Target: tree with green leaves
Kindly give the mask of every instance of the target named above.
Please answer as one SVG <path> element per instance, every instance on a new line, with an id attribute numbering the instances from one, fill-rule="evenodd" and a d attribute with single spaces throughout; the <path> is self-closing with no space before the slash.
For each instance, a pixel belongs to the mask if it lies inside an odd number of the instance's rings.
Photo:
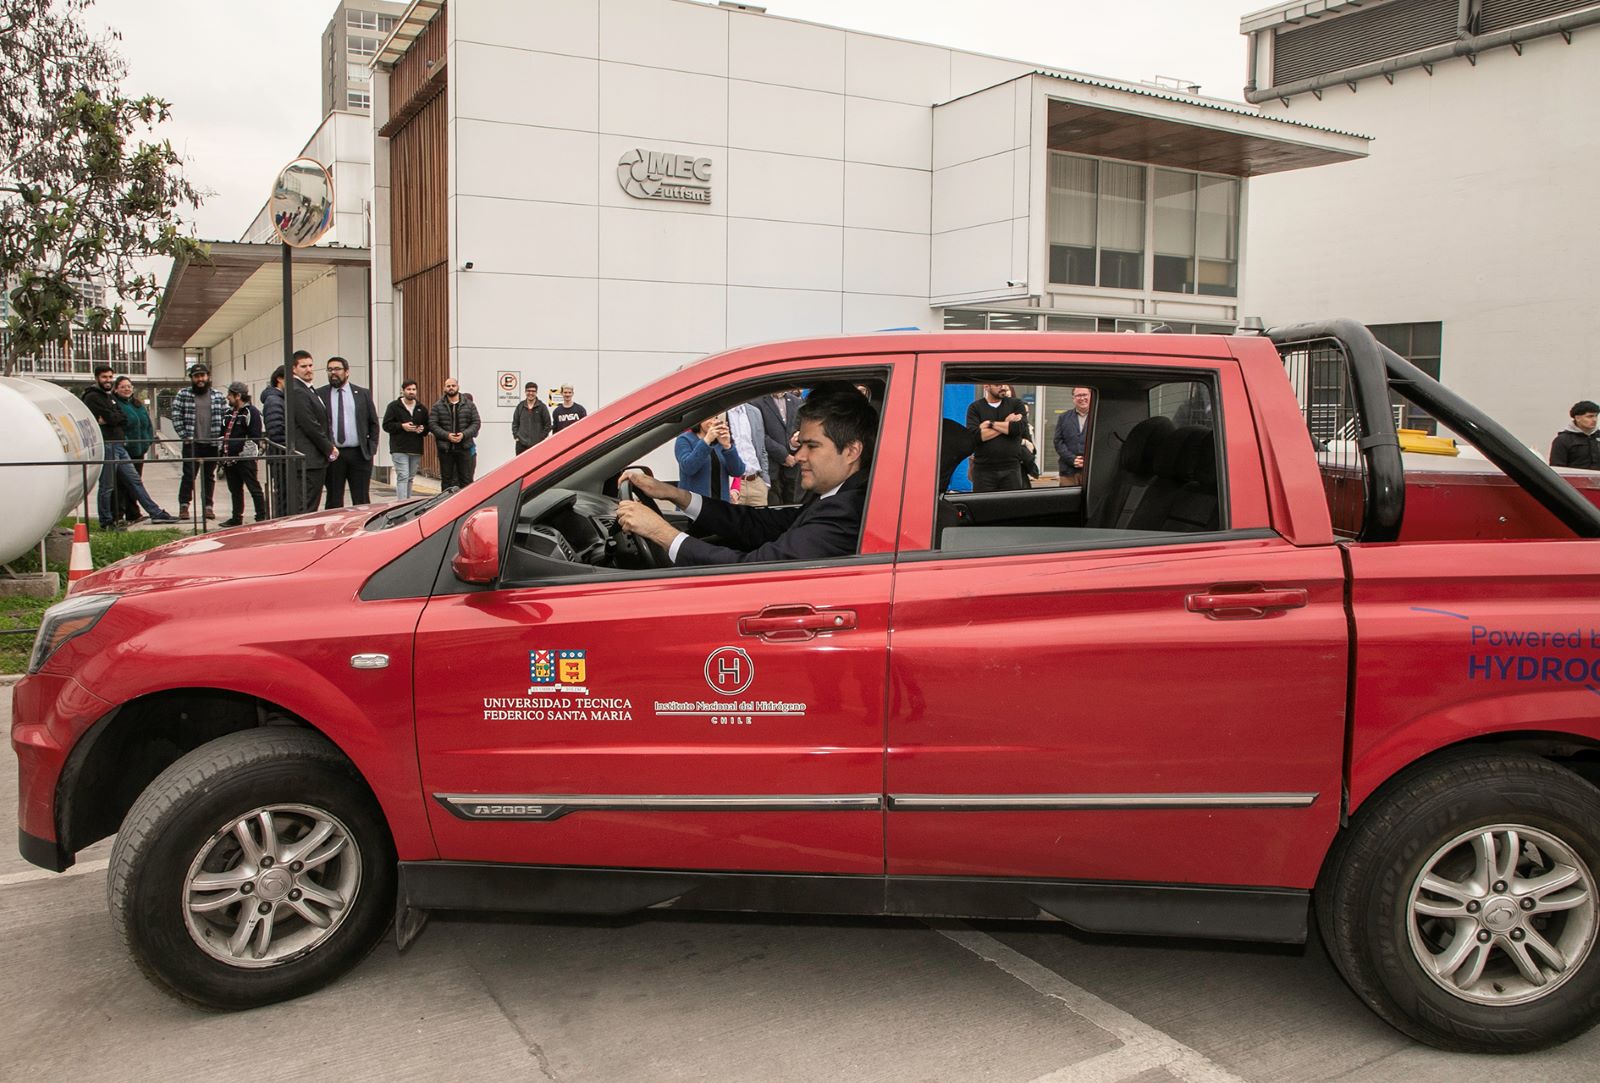
<path id="1" fill-rule="evenodd" d="M 3 372 L 10 374 L 17 358 L 32 355 L 51 343 L 69 343 L 73 330 L 114 331 L 124 323 L 123 300 L 145 311 L 154 310 L 161 290 L 155 275 L 144 268 L 149 257 L 197 256 L 203 250 L 179 217 L 199 204 L 200 194 L 183 177 L 181 156 L 153 133 L 170 115 L 169 103 L 153 96 L 125 97 L 120 87 L 127 68 L 115 50 L 116 32 L 97 37 L 84 25 L 90 0 L 0 0 L 0 193 L 0 284 L 10 299 Z M 104 281 L 122 300 L 109 306 L 84 306 L 73 281 Z"/>

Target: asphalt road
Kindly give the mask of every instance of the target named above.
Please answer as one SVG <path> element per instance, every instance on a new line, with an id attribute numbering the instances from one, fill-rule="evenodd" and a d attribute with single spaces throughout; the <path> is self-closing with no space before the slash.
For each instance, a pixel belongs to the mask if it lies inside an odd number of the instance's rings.
<path id="1" fill-rule="evenodd" d="M 1590 1083 L 1600 1075 L 1600 1030 L 1551 1052 L 1515 1058 L 1452 1056 L 1417 1045 L 1377 1021 L 1343 986 L 1318 945 L 1296 950 L 1081 936 L 1058 925 L 818 919 L 660 913 L 624 920 L 540 920 L 501 916 L 436 917 L 405 956 L 386 941 L 356 972 L 331 988 L 291 1003 L 226 1016 L 195 1011 L 164 996 L 140 977 L 113 936 L 104 904 L 106 843 L 85 852 L 70 875 L 55 876 L 26 864 L 15 854 L 16 764 L 8 749 L 0 762 L 0 1080 L 95 1080 L 316 1078 L 344 1080 L 946 1080 L 1227 1083 L 1332 1080 L 1421 1083 L 1502 1080 Z M 9 733 L 10 694 L 0 686 L 0 720 Z"/>

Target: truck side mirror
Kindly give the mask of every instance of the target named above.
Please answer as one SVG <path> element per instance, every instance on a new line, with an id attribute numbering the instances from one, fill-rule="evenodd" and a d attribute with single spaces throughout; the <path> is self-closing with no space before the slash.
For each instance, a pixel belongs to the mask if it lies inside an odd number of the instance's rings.
<path id="1" fill-rule="evenodd" d="M 498 508 L 491 506 L 478 509 L 467 517 L 460 528 L 458 536 L 458 552 L 452 559 L 452 569 L 457 578 L 464 582 L 482 584 L 493 583 L 499 574 L 499 541 Z"/>

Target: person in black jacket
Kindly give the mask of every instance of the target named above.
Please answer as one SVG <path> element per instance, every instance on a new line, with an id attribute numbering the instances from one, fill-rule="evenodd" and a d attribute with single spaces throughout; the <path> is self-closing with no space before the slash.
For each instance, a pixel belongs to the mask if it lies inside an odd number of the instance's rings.
<path id="1" fill-rule="evenodd" d="M 799 499 L 799 468 L 790 442 L 797 429 L 801 396 L 792 389 L 761 396 L 754 402 L 762 417 L 764 429 L 763 439 L 769 471 L 769 503 L 778 504 L 791 503 Z"/>
<path id="2" fill-rule="evenodd" d="M 235 381 L 227 389 L 228 414 L 225 420 L 221 445 L 224 478 L 231 497 L 232 516 L 220 524 L 224 528 L 243 524 L 243 492 L 248 488 L 252 499 L 255 521 L 260 522 L 266 518 L 264 494 L 256 473 L 256 454 L 264 434 L 262 415 L 249 401 L 249 389 L 243 382 Z"/>
<path id="3" fill-rule="evenodd" d="M 390 452 L 393 465 L 397 500 L 410 500 L 414 480 L 421 462 L 423 451 L 423 436 L 428 430 L 428 413 L 417 398 L 418 381 L 407 379 L 402 382 L 401 397 L 387 406 L 381 427 L 390 434 Z"/>
<path id="4" fill-rule="evenodd" d="M 128 488 L 153 522 L 164 523 L 177 522 L 177 518 L 158 506 L 149 495 L 131 462 L 125 444 L 126 417 L 114 394 L 115 372 L 111 365 L 103 364 L 95 367 L 95 384 L 84 392 L 82 398 L 100 427 L 105 457 L 99 479 L 97 498 L 98 526 L 103 530 L 118 530 L 114 507 L 116 490 L 119 482 Z"/>
<path id="5" fill-rule="evenodd" d="M 284 391 L 285 367 L 280 365 L 271 374 L 268 387 L 263 390 L 261 410 L 265 435 L 269 442 L 266 448 L 267 456 L 268 489 L 273 516 L 287 515 L 287 493 L 283 455 L 286 450 L 284 423 Z"/>
<path id="6" fill-rule="evenodd" d="M 711 500 L 664 483 L 634 469 L 624 474 L 636 491 L 650 498 L 668 500 L 688 514 L 695 536 L 680 532 L 643 501 L 621 501 L 616 509 L 619 527 L 659 546 L 673 565 L 693 566 L 785 560 L 814 560 L 852 554 L 857 550 L 866 497 L 867 467 L 877 429 L 877 414 L 866 398 L 853 391 L 814 394 L 801 406 L 796 458 L 807 499 L 797 507 L 752 507 Z M 726 544 L 713 543 L 698 535 L 713 535 Z"/>
<path id="7" fill-rule="evenodd" d="M 525 400 L 514 409 L 512 432 L 515 444 L 515 454 L 519 455 L 548 437 L 552 431 L 552 418 L 548 407 L 538 398 L 538 386 L 536 382 L 528 382 L 525 386 Z"/>
<path id="8" fill-rule="evenodd" d="M 1023 442 L 1029 437 L 1024 404 L 1016 398 L 1004 395 L 1004 385 L 984 385 L 984 397 L 975 401 L 967 409 L 966 426 L 977 442 L 972 456 L 971 477 L 974 492 L 1023 490 L 1029 488 L 1022 471 L 1027 457 Z"/>
<path id="9" fill-rule="evenodd" d="M 293 378 L 287 381 L 286 395 L 292 396 L 291 423 L 287 444 L 291 452 L 297 453 L 302 458 L 289 460 L 289 476 L 295 483 L 289 486 L 291 514 L 318 510 L 328 463 L 340 455 L 329 436 L 327 411 L 312 382 L 315 366 L 310 354 L 300 350 L 295 356 Z M 303 480 L 298 474 L 303 467 Z"/>
<path id="10" fill-rule="evenodd" d="M 460 394 L 458 381 L 452 377 L 444 382 L 444 393 L 429 410 L 429 428 L 435 438 L 440 462 L 441 488 L 445 490 L 470 484 L 474 480 L 476 458 L 475 451 L 475 438 L 482 427 L 478 412 L 471 398 Z"/>
<path id="11" fill-rule="evenodd" d="M 1571 423 L 1556 435 L 1549 456 L 1550 465 L 1600 470 L 1600 431 L 1596 428 L 1600 419 L 1600 405 L 1591 400 L 1580 400 L 1570 408 Z"/>

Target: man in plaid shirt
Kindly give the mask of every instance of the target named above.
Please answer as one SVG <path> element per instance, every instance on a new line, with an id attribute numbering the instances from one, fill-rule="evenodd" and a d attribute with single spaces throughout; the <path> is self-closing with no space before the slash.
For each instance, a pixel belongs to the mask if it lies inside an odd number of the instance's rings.
<path id="1" fill-rule="evenodd" d="M 225 396 L 211 385 L 209 366 L 201 362 L 190 369 L 191 386 L 180 390 L 173 400 L 169 415 L 182 442 L 183 470 L 179 491 L 179 518 L 189 518 L 191 500 L 194 494 L 196 473 L 200 474 L 204 516 L 209 519 L 215 519 L 214 500 L 216 459 L 221 453 L 220 442 L 229 408 Z M 194 461 L 200 458 L 209 460 L 202 463 Z"/>

